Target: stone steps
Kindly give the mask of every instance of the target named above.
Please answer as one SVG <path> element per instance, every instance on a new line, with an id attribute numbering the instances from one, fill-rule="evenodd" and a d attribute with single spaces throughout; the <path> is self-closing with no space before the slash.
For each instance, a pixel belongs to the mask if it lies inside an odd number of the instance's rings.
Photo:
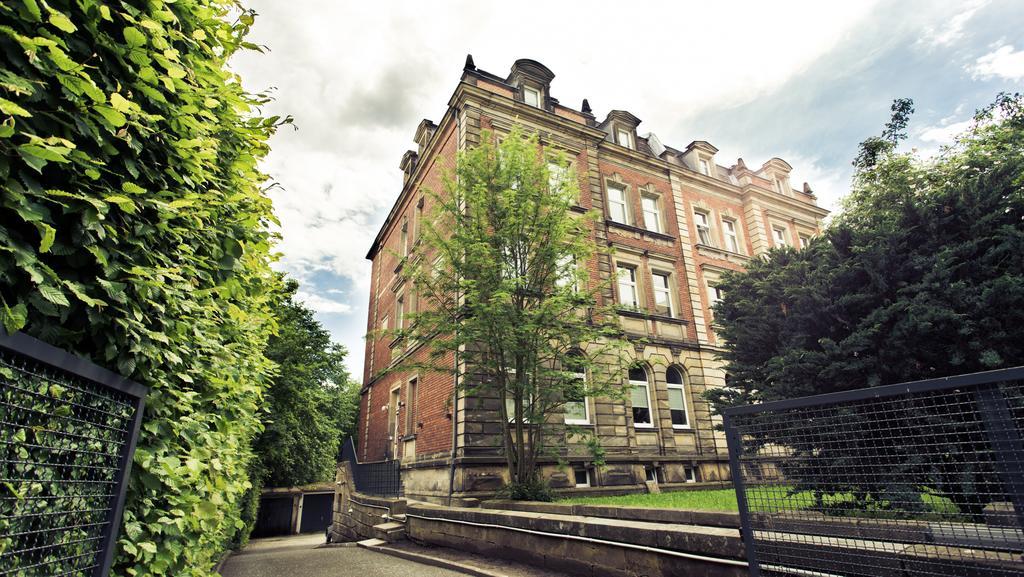
<path id="1" fill-rule="evenodd" d="M 405 539 L 405 525 L 404 521 L 390 521 L 378 524 L 373 526 L 373 534 L 375 538 L 388 543 L 391 543 Z"/>

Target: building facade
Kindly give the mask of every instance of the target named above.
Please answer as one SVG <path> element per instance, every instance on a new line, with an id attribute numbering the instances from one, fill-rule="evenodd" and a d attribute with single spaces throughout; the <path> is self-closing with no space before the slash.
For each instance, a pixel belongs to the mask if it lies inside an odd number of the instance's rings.
<path id="1" fill-rule="evenodd" d="M 402 155 L 403 189 L 366 257 L 373 263 L 357 452 L 361 461 L 401 459 L 406 495 L 426 500 L 486 496 L 505 482 L 498 399 L 457 394 L 453 371 L 412 374 L 384 372 L 401 358 L 425 355 L 428 344 L 416 346 L 373 335 L 379 330 L 402 326 L 416 306 L 415 289 L 404 285 L 398 272 L 417 246 L 420 220 L 431 210 L 425 190 L 441 190 L 443 173 L 454 170 L 457 152 L 480 143 L 482 131 L 508 132 L 514 124 L 539 135 L 543 146 L 566 151 L 578 176 L 581 193 L 576 211 L 603 214 L 592 229 L 593 241 L 614 251 L 598 251 L 586 267 L 591 281 L 612 280 L 603 298 L 619 306 L 621 326 L 633 340 L 638 367 L 621 369 L 622 385 L 632 387 L 625 401 L 587 397 L 581 410 L 565 417 L 574 425 L 593 429 L 605 450 L 605 466 L 593 468 L 589 451 L 569 435 L 560 444 L 561 457 L 569 466 L 546 463 L 542 473 L 553 487 L 589 490 L 640 488 L 646 479 L 668 484 L 729 479 L 727 446 L 702 392 L 726 384 L 711 308 L 721 294 L 716 285 L 725 271 L 742 269 L 747 260 L 778 245 L 802 246 L 819 231 L 825 212 L 807 185 L 795 190 L 789 180 L 790 165 L 777 157 L 752 170 L 740 159 L 728 167 L 718 163 L 715 146 L 700 140 L 678 149 L 663 144 L 654 134 L 637 132 L 641 120 L 625 110 L 612 110 L 599 122 L 585 99 L 579 110 L 562 105 L 552 94 L 553 72 L 534 60 L 517 60 L 505 78 L 477 69 L 469 56 L 460 81 L 438 123 L 423 119 L 413 135 L 417 148 Z"/>

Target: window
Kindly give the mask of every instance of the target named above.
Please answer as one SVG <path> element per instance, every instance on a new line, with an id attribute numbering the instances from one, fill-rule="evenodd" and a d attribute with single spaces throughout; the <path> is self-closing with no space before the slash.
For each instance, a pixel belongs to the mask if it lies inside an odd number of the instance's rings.
<path id="1" fill-rule="evenodd" d="M 810 241 L 810 238 L 806 235 L 799 235 L 799 243 L 800 249 L 803 249 L 807 247 Z"/>
<path id="2" fill-rule="evenodd" d="M 385 330 L 389 329 L 390 319 L 388 315 L 385 315 L 382 320 L 381 324 L 381 328 Z"/>
<path id="3" fill-rule="evenodd" d="M 709 284 L 708 287 L 708 294 L 709 308 L 713 308 L 715 304 L 719 302 L 724 296 L 724 291 L 717 286 Z"/>
<path id="4" fill-rule="evenodd" d="M 658 483 L 663 483 L 664 479 L 663 472 L 661 467 L 653 466 L 644 466 L 645 473 L 645 477 L 646 481 Z"/>
<path id="5" fill-rule="evenodd" d="M 408 256 L 409 252 L 408 218 L 403 218 L 403 221 L 401 229 L 401 237 L 400 241 L 401 245 L 401 253 L 403 257 Z"/>
<path id="6" fill-rule="evenodd" d="M 541 95 L 539 90 L 528 86 L 523 88 L 523 94 L 524 102 L 529 105 L 537 108 L 541 108 Z"/>
<path id="7" fill-rule="evenodd" d="M 631 398 L 634 426 L 638 428 L 653 428 L 653 421 L 651 413 L 649 393 L 649 387 L 646 370 L 641 367 L 637 367 L 629 370 L 629 384 L 631 388 Z"/>
<path id="8" fill-rule="evenodd" d="M 693 466 L 684 466 L 683 470 L 684 472 L 684 478 L 686 483 L 695 483 L 696 481 L 695 474 L 695 470 Z"/>
<path id="9" fill-rule="evenodd" d="M 701 173 L 707 176 L 710 176 L 710 166 L 707 160 L 703 159 L 699 159 L 699 168 Z"/>
<path id="10" fill-rule="evenodd" d="M 411 435 L 416 431 L 415 412 L 417 397 L 417 379 L 414 378 L 408 382 L 406 394 L 406 410 L 405 419 L 406 417 L 405 432 L 406 435 Z"/>
<path id="11" fill-rule="evenodd" d="M 632 131 L 622 128 L 618 128 L 616 131 L 616 140 L 617 144 L 630 149 L 635 149 L 635 144 L 634 146 Z"/>
<path id="12" fill-rule="evenodd" d="M 572 286 L 574 291 L 579 290 L 576 274 L 576 263 L 573 255 L 563 255 L 557 262 L 556 278 L 555 281 L 556 286 L 562 288 Z"/>
<path id="13" fill-rule="evenodd" d="M 508 423 L 515 423 L 515 402 L 511 391 L 506 391 L 506 410 L 508 417 Z M 529 415 L 532 401 L 528 394 L 524 392 L 523 407 L 524 423 L 530 423 Z"/>
<path id="14" fill-rule="evenodd" d="M 608 186 L 608 204 L 609 216 L 611 220 L 624 224 L 628 224 L 628 214 L 626 198 L 626 191 L 623 186 L 610 184 Z"/>
<path id="15" fill-rule="evenodd" d="M 735 221 L 729 220 L 723 220 L 723 232 L 726 248 L 728 250 L 735 253 L 739 253 L 739 244 Z"/>
<path id="16" fill-rule="evenodd" d="M 707 213 L 697 211 L 694 213 L 697 232 L 698 234 L 698 243 L 708 246 L 713 246 L 711 239 L 711 230 Z"/>
<path id="17" fill-rule="evenodd" d="M 775 178 L 775 187 L 777 191 L 781 194 L 785 195 L 789 195 L 789 188 L 786 183 L 786 180 L 782 178 Z"/>
<path id="18" fill-rule="evenodd" d="M 400 330 L 405 328 L 404 325 L 405 303 L 405 299 L 404 295 L 399 295 L 396 300 L 396 309 L 395 328 Z"/>
<path id="19" fill-rule="evenodd" d="M 620 305 L 633 308 L 638 308 L 639 304 L 636 277 L 636 268 L 619 264 L 618 267 L 618 288 Z"/>
<path id="20" fill-rule="evenodd" d="M 779 247 L 788 245 L 787 238 L 787 232 L 785 228 L 781 227 L 773 227 L 772 229 L 775 246 Z"/>
<path id="21" fill-rule="evenodd" d="M 577 464 L 572 466 L 574 479 L 575 487 L 588 487 L 592 486 L 589 469 L 583 464 Z"/>
<path id="22" fill-rule="evenodd" d="M 685 429 L 689 428 L 688 419 L 685 402 L 685 391 L 683 375 L 681 371 L 675 367 L 669 367 L 666 372 L 666 377 L 672 425 L 674 429 Z"/>
<path id="23" fill-rule="evenodd" d="M 652 272 L 652 285 L 654 294 L 655 308 L 656 312 L 669 316 L 673 316 L 673 311 L 671 294 L 672 294 L 669 274 L 657 272 Z"/>
<path id="24" fill-rule="evenodd" d="M 555 162 L 548 162 L 547 166 L 549 175 L 548 180 L 549 191 L 553 192 L 560 191 L 565 186 L 568 169 Z"/>
<path id="25" fill-rule="evenodd" d="M 586 398 L 586 374 L 581 365 L 567 367 L 567 370 L 573 371 L 572 375 L 573 385 L 566 388 L 566 397 L 564 405 L 564 422 L 567 424 L 589 424 L 589 410 Z M 573 364 L 570 357 L 569 364 Z"/>
<path id="26" fill-rule="evenodd" d="M 413 227 L 413 244 L 419 243 L 420 239 L 420 225 L 422 220 L 424 201 L 421 197 L 416 206 L 416 210 L 414 214 Z"/>
<path id="27" fill-rule="evenodd" d="M 658 197 L 649 195 L 643 195 L 641 200 L 644 222 L 646 229 L 655 232 L 662 232 L 661 220 Z"/>

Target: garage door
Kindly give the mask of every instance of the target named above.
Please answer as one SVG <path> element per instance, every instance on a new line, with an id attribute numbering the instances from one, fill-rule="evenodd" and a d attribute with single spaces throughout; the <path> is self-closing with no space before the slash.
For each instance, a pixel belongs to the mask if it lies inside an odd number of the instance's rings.
<path id="1" fill-rule="evenodd" d="M 285 535 L 290 534 L 292 515 L 292 497 L 287 497 L 261 498 L 257 515 L 257 520 L 251 536 L 255 538 Z"/>
<path id="2" fill-rule="evenodd" d="M 323 533 L 331 523 L 331 516 L 334 497 L 333 493 L 325 494 L 306 494 L 303 501 L 302 516 L 300 527 L 300 533 L 309 533 L 316 532 Z"/>

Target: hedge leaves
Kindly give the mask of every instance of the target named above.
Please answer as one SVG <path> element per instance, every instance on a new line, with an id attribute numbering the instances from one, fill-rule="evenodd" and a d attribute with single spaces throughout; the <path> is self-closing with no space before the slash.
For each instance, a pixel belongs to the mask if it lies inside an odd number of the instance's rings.
<path id="1" fill-rule="evenodd" d="M 247 94 L 225 64 L 237 50 L 257 48 L 243 41 L 254 16 L 232 2 L 219 0 L 104 2 L 97 0 L 17 0 L 0 4 L 0 318 L 6 331 L 21 330 L 86 357 L 152 387 L 134 467 L 114 574 L 206 576 L 225 545 L 242 527 L 237 504 L 249 485 L 250 440 L 260 426 L 256 412 L 272 365 L 262 354 L 274 323 L 266 302 L 281 282 L 269 271 L 272 212 L 256 162 L 266 154 L 268 137 L 285 119 L 260 117 L 257 108 L 266 97 Z"/>

